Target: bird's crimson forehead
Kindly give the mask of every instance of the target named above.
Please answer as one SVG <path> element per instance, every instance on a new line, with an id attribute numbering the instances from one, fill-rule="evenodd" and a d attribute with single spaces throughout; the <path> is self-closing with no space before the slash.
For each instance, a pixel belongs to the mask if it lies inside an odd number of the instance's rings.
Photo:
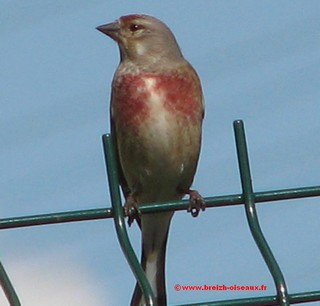
<path id="1" fill-rule="evenodd" d="M 122 22 L 127 23 L 129 23 L 135 20 L 139 19 L 143 19 L 147 16 L 139 14 L 138 14 L 133 14 L 131 15 L 123 16 L 120 18 Z"/>

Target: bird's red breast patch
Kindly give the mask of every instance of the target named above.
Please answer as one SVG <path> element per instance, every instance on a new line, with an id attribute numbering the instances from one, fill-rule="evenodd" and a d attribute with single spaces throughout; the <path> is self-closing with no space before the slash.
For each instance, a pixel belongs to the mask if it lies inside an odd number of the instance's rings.
<path id="1" fill-rule="evenodd" d="M 174 113 L 177 119 L 188 120 L 189 123 L 196 122 L 202 117 L 203 107 L 201 99 L 201 89 L 196 85 L 197 81 L 196 76 L 189 74 L 170 73 L 158 75 L 152 74 L 127 74 L 121 75 L 113 85 L 112 112 L 114 117 L 116 117 L 121 125 L 129 126 L 133 129 L 140 123 L 149 117 L 150 111 L 156 110 L 160 112 L 165 111 L 165 112 Z"/>

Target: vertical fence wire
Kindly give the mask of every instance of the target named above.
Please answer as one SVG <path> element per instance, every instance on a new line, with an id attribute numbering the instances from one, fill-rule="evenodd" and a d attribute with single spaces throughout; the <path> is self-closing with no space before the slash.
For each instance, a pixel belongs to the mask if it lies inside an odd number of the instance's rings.
<path id="1" fill-rule="evenodd" d="M 107 134 L 103 136 L 103 144 L 104 150 L 110 191 L 114 217 L 114 221 L 117 234 L 120 245 L 125 256 L 141 288 L 144 295 L 147 306 L 151 306 L 155 305 L 155 300 L 153 292 L 150 285 L 140 264 L 136 256 L 129 239 L 126 228 L 123 210 L 123 208 L 121 204 L 121 200 L 119 186 L 119 182 L 117 168 L 116 156 L 111 135 Z"/>
<path id="2" fill-rule="evenodd" d="M 21 306 L 19 299 L 9 278 L 1 262 L 0 263 L 0 284 L 5 295 L 10 305 L 11 306 Z"/>
<path id="3" fill-rule="evenodd" d="M 289 299 L 287 291 L 287 287 L 282 273 L 278 264 L 263 234 L 259 223 L 255 205 L 255 194 L 254 196 L 251 177 L 246 139 L 245 135 L 243 122 L 239 120 L 234 122 L 234 131 L 235 135 L 238 159 L 244 201 L 247 219 L 252 235 L 265 261 L 274 280 L 280 305 L 285 306 L 289 306 Z"/>

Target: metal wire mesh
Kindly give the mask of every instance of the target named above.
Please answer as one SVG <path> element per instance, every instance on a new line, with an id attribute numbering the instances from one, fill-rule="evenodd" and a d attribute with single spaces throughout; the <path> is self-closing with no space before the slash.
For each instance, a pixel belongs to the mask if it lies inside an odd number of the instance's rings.
<path id="1" fill-rule="evenodd" d="M 252 185 L 248 154 L 243 121 L 237 119 L 234 123 L 235 138 L 242 189 L 242 194 L 237 194 L 206 198 L 206 207 L 216 207 L 238 205 L 244 205 L 248 224 L 252 235 L 267 266 L 274 281 L 277 295 L 200 303 L 188 305 L 208 305 L 214 306 L 232 305 L 278 305 L 285 306 L 305 302 L 320 301 L 320 291 L 288 293 L 286 282 L 282 272 L 264 236 L 260 226 L 256 209 L 256 203 L 320 196 L 320 186 L 268 191 L 254 193 Z M 131 245 L 127 232 L 124 213 L 122 208 L 114 147 L 110 133 L 102 136 L 111 198 L 112 208 L 75 211 L 0 219 L 0 229 L 6 229 L 49 224 L 113 218 L 121 248 L 145 296 L 147 305 L 155 305 L 153 293 Z M 166 203 L 146 204 L 139 206 L 139 214 L 175 210 L 188 210 L 189 201 L 183 201 Z M 0 261 L 0 284 L 11 306 L 21 306 L 20 302 L 13 286 L 3 266 Z M 137 211 L 131 211 L 130 214 L 135 215 Z"/>

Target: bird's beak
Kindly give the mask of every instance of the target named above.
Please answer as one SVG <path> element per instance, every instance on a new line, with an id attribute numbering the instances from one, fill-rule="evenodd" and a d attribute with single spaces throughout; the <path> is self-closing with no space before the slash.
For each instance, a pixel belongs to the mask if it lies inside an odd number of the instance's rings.
<path id="1" fill-rule="evenodd" d="M 118 21 L 114 21 L 116 22 L 106 24 L 104 25 L 98 26 L 96 29 L 112 38 L 112 39 L 117 40 L 117 39 L 119 32 L 120 29 Z"/>

